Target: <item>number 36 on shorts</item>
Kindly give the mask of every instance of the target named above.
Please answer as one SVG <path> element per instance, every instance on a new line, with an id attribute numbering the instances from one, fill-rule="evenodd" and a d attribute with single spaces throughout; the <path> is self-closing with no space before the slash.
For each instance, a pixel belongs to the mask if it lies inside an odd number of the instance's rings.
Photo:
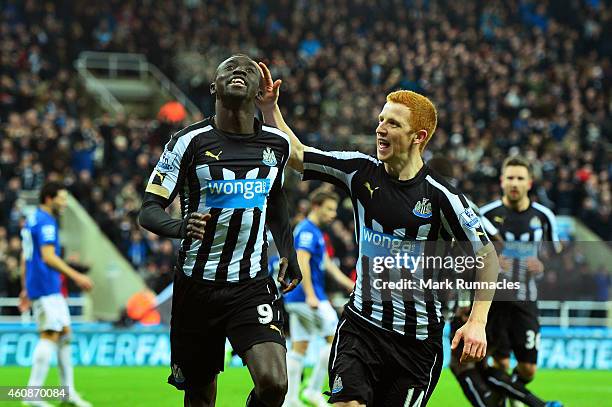
<path id="1" fill-rule="evenodd" d="M 540 346 L 540 335 L 539 331 L 537 334 L 534 330 L 527 330 L 526 333 L 526 337 L 525 348 L 530 350 L 534 349 L 538 350 Z"/>

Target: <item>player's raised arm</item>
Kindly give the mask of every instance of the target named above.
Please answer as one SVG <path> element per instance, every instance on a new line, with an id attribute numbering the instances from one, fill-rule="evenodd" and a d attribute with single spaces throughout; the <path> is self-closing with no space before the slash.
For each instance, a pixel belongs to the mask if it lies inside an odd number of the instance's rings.
<path id="1" fill-rule="evenodd" d="M 259 62 L 262 77 L 261 92 L 257 99 L 257 107 L 261 110 L 264 117 L 264 122 L 278 128 L 290 136 L 291 144 L 291 151 L 288 163 L 292 168 L 303 173 L 304 148 L 309 148 L 301 142 L 289 127 L 284 120 L 278 104 L 279 90 L 283 80 L 278 79 L 274 82 L 268 68 L 264 63 Z"/>

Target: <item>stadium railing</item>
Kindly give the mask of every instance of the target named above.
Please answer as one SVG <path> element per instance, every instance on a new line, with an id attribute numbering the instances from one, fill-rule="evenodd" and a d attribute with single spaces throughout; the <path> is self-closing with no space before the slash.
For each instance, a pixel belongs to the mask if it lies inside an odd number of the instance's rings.
<path id="1" fill-rule="evenodd" d="M 548 326 L 558 326 L 562 328 L 577 326 L 583 327 L 587 326 L 592 327 L 612 327 L 612 301 L 603 302 L 587 301 L 538 301 L 538 306 L 540 313 L 540 324 Z"/>
<path id="2" fill-rule="evenodd" d="M 125 108 L 100 79 L 111 79 L 118 78 L 135 73 L 141 81 L 146 83 L 152 78 L 168 97 L 178 101 L 188 110 L 191 115 L 196 115 L 200 113 L 198 107 L 158 68 L 147 60 L 146 56 L 142 54 L 86 51 L 80 53 L 78 59 L 73 63 L 89 91 L 98 94 L 100 102 L 108 109 L 116 113 L 123 112 Z"/>
<path id="3" fill-rule="evenodd" d="M 84 296 L 82 297 L 67 297 L 66 301 L 69 307 L 72 321 L 75 322 L 86 322 L 87 320 L 86 315 L 89 313 L 85 311 L 91 307 L 91 300 Z M 21 314 L 17 311 L 12 315 L 0 315 L 0 323 L 16 323 L 20 322 L 26 324 L 30 323 L 34 321 L 32 311 L 32 307 L 29 310 Z M 15 297 L 0 297 L 0 310 L 7 308 L 18 308 L 19 302 L 19 298 Z M 76 309 L 80 309 L 79 313 L 74 312 Z"/>
<path id="4" fill-rule="evenodd" d="M 61 228 L 60 239 L 67 256 L 74 253 L 79 255 L 80 261 L 89 267 L 88 275 L 94 280 L 95 288 L 91 293 L 82 295 L 91 299 L 91 306 L 86 308 L 84 314 L 89 320 L 115 320 L 119 318 L 122 309 L 131 295 L 143 289 L 146 285 L 142 278 L 106 236 L 95 221 L 72 195 L 68 193 L 68 204 L 61 221 Z M 22 201 L 24 214 L 28 214 L 34 210 L 36 206 L 37 194 L 31 191 L 22 191 L 19 197 Z"/>

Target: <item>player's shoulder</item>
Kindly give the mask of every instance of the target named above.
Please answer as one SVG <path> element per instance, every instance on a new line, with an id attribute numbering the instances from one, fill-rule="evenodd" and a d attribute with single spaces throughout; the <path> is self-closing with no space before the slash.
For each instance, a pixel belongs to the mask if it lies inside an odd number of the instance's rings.
<path id="1" fill-rule="evenodd" d="M 424 164 L 423 173 L 425 181 L 431 185 L 436 189 L 444 192 L 448 192 L 457 195 L 461 193 L 459 189 L 455 186 L 445 177 L 441 175 L 426 164 Z"/>
<path id="2" fill-rule="evenodd" d="M 551 223 L 555 221 L 555 216 L 553 211 L 547 207 L 537 202 L 532 202 L 531 205 L 532 210 L 549 220 Z"/>
<path id="3" fill-rule="evenodd" d="M 44 211 L 37 207 L 30 229 L 34 239 L 41 239 L 44 241 L 51 241 L 56 239 L 58 231 L 56 218 L 52 215 Z"/>
<path id="4" fill-rule="evenodd" d="M 444 201 L 449 202 L 452 206 L 459 205 L 466 207 L 471 205 L 468 200 L 458 187 L 449 181 L 447 177 L 441 175 L 426 165 L 423 171 L 423 179 L 430 189 L 429 193 L 432 199 L 439 202 Z"/>
<path id="5" fill-rule="evenodd" d="M 189 125 L 178 131 L 171 136 L 170 140 L 167 145 L 167 150 L 173 151 L 179 146 L 183 146 L 184 149 L 196 136 L 209 132 L 213 130 L 212 119 L 207 117 L 206 119 L 194 123 Z"/>
<path id="6" fill-rule="evenodd" d="M 288 148 L 290 145 L 290 138 L 288 134 L 274 126 L 266 124 L 262 124 L 261 129 L 263 135 L 269 137 L 270 139 L 286 145 Z"/>
<path id="7" fill-rule="evenodd" d="M 297 224 L 295 229 L 297 234 L 302 233 L 313 233 L 315 234 L 320 233 L 320 229 L 312 222 L 307 218 L 305 218 Z"/>
<path id="8" fill-rule="evenodd" d="M 39 208 L 37 208 L 31 221 L 32 225 L 40 227 L 44 225 L 56 225 L 56 221 L 54 217 L 52 215 L 45 211 Z"/>
<path id="9" fill-rule="evenodd" d="M 480 214 L 482 215 L 486 215 L 487 213 L 491 213 L 503 209 L 503 203 L 501 199 L 499 199 L 488 203 L 480 207 Z"/>

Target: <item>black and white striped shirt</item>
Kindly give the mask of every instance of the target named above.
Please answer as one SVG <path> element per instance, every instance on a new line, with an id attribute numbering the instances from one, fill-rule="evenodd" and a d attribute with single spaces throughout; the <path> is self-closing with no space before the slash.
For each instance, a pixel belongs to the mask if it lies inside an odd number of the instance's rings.
<path id="1" fill-rule="evenodd" d="M 356 239 L 359 249 L 356 286 L 347 306 L 349 311 L 381 328 L 412 336 L 420 340 L 441 336 L 443 324 L 441 304 L 434 289 L 376 289 L 380 282 L 390 282 L 411 279 L 419 286 L 419 281 L 437 280 L 439 270 L 421 267 L 414 270 L 387 268 L 377 273 L 373 267 L 374 258 L 391 252 L 386 249 L 413 244 L 419 241 L 431 242 L 440 239 L 455 239 L 467 254 L 474 255 L 490 242 L 465 197 L 440 176 L 432 172 L 426 165 L 411 180 L 401 181 L 394 178 L 387 173 L 382 162 L 370 156 L 356 152 L 325 152 L 309 148 L 304 154 L 304 179 L 316 179 L 333 183 L 345 189 L 351 197 L 354 209 Z"/>
<path id="2" fill-rule="evenodd" d="M 187 127 L 173 135 L 167 144 L 149 180 L 146 191 L 165 198 L 170 202 L 179 194 L 183 218 L 190 212 L 210 213 L 211 219 L 207 222 L 203 241 L 186 238 L 182 240 L 176 267 L 187 276 L 202 280 L 229 283 L 267 277 L 267 260 L 266 215 L 269 199 L 279 193 L 283 184 L 283 174 L 290 152 L 289 137 L 279 129 L 263 125 L 256 119 L 254 133 L 249 135 L 227 133 L 216 128 L 210 118 Z"/>
<path id="3" fill-rule="evenodd" d="M 513 260 L 512 270 L 503 270 L 498 278 L 520 283 L 519 289 L 503 293 L 504 298 L 500 298 L 501 292 L 496 296 L 496 300 L 506 299 L 509 294 L 517 301 L 537 301 L 537 290 L 536 277 L 527 271 L 527 258 L 532 257 L 538 257 L 543 242 L 552 242 L 552 248 L 554 252 L 558 252 L 562 249 L 557 232 L 557 223 L 554 213 L 546 207 L 536 202 L 531 202 L 529 207 L 525 211 L 519 212 L 511 208 L 506 207 L 500 199 L 480 207 L 480 214 L 487 218 L 492 224 L 493 229 L 486 225 L 487 232 L 492 233 L 494 229 L 499 232 L 505 243 L 501 254 Z"/>

